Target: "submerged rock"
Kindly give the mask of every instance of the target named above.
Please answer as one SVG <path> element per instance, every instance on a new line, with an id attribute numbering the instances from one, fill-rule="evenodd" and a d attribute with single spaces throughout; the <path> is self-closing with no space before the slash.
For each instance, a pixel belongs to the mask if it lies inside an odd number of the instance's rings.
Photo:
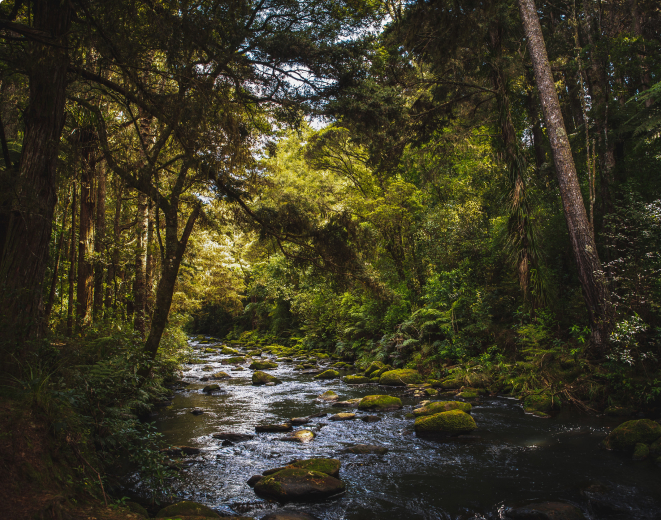
<path id="1" fill-rule="evenodd" d="M 401 399 L 392 396 L 384 395 L 371 395 L 365 397 L 359 402 L 358 407 L 361 410 L 376 410 L 385 411 L 399 409 L 403 407 Z"/>
<path id="2" fill-rule="evenodd" d="M 221 360 L 221 364 L 226 365 L 237 365 L 242 364 L 246 362 L 246 359 L 242 357 L 238 356 L 234 357 L 232 357 Z"/>
<path id="3" fill-rule="evenodd" d="M 315 379 L 334 379 L 339 377 L 339 372 L 335 370 L 329 369 L 315 376 Z"/>
<path id="4" fill-rule="evenodd" d="M 383 447 L 374 445 L 358 444 L 359 445 L 352 446 L 342 450 L 343 453 L 362 454 L 374 454 L 383 455 L 388 452 L 388 448 Z"/>
<path id="5" fill-rule="evenodd" d="M 364 422 L 369 423 L 377 422 L 381 421 L 381 417 L 373 415 L 366 415 L 368 416 L 363 416 L 359 418 Z"/>
<path id="6" fill-rule="evenodd" d="M 378 382 L 383 385 L 398 386 L 405 386 L 408 384 L 417 384 L 422 382 L 422 377 L 416 370 L 408 369 L 400 369 L 388 371 L 382 374 Z"/>
<path id="7" fill-rule="evenodd" d="M 561 402 L 558 397 L 550 394 L 542 393 L 543 394 L 531 395 L 526 397 L 523 402 L 523 407 L 525 412 L 544 417 L 548 416 L 548 413 L 554 410 L 559 410 L 561 406 Z"/>
<path id="8" fill-rule="evenodd" d="M 255 370 L 261 370 L 274 369 L 278 367 L 277 363 L 276 363 L 269 361 L 255 361 L 249 365 L 249 368 Z"/>
<path id="9" fill-rule="evenodd" d="M 344 492 L 345 488 L 344 482 L 325 473 L 303 469 L 285 469 L 271 475 L 263 477 L 255 485 L 255 492 L 261 496 L 272 498 L 283 502 L 290 501 L 300 501 L 322 499 Z"/>
<path id="10" fill-rule="evenodd" d="M 292 431 L 293 428 L 291 423 L 283 423 L 281 424 L 276 424 L 258 425 L 254 428 L 256 432 L 287 432 Z"/>
<path id="11" fill-rule="evenodd" d="M 161 454 L 162 453 L 171 457 L 179 457 L 195 455 L 201 453 L 201 449 L 199 448 L 187 446 L 174 446 L 172 447 L 161 450 Z"/>
<path id="12" fill-rule="evenodd" d="M 306 424 L 310 422 L 310 419 L 307 417 L 295 417 L 297 418 L 292 418 L 290 422 L 294 425 L 302 425 Z"/>
<path id="13" fill-rule="evenodd" d="M 459 401 L 438 401 L 429 403 L 419 408 L 413 410 L 413 416 L 426 416 L 453 410 L 460 410 L 467 413 L 471 411 L 472 404 Z"/>
<path id="14" fill-rule="evenodd" d="M 370 378 L 366 376 L 356 375 L 348 375 L 343 378 L 344 382 L 348 384 L 361 384 L 368 383 L 370 382 Z"/>
<path id="15" fill-rule="evenodd" d="M 524 507 L 514 509 L 507 512 L 507 518 L 514 520 L 585 520 L 583 513 L 576 507 L 572 505 L 560 502 L 544 502 L 542 503 L 530 504 Z"/>
<path id="16" fill-rule="evenodd" d="M 211 393 L 215 391 L 218 391 L 222 388 L 217 384 L 212 384 L 204 387 L 202 390 L 205 393 Z"/>
<path id="17" fill-rule="evenodd" d="M 324 401 L 330 402 L 331 401 L 336 401 L 339 399 L 339 395 L 335 392 L 331 390 L 329 390 L 317 396 L 317 399 Z"/>
<path id="18" fill-rule="evenodd" d="M 332 415 L 329 419 L 332 421 L 341 421 L 352 420 L 356 418 L 356 414 L 352 413 L 337 413 L 339 414 Z"/>
<path id="19" fill-rule="evenodd" d="M 225 372 L 221 371 L 220 372 L 214 373 L 211 377 L 212 379 L 219 380 L 227 379 L 231 378 L 231 376 Z"/>
<path id="20" fill-rule="evenodd" d="M 158 512 L 155 518 L 169 518 L 196 517 L 196 519 L 211 518 L 217 519 L 221 517 L 214 511 L 205 505 L 189 501 L 182 501 L 162 509 Z"/>
<path id="21" fill-rule="evenodd" d="M 201 415 L 205 413 L 205 411 L 201 409 L 198 408 L 194 408 L 190 413 L 197 416 L 197 415 Z"/>
<path id="22" fill-rule="evenodd" d="M 285 441 L 304 443 L 310 442 L 316 437 L 315 433 L 310 430 L 305 429 L 301 429 L 293 432 L 286 436 L 280 438 L 280 440 Z"/>
<path id="23" fill-rule="evenodd" d="M 227 440 L 234 442 L 240 442 L 250 440 L 254 438 L 254 435 L 237 433 L 216 433 L 211 436 L 216 439 Z"/>
<path id="24" fill-rule="evenodd" d="M 256 386 L 260 385 L 264 385 L 268 383 L 280 384 L 282 381 L 270 374 L 260 371 L 255 371 L 252 375 L 252 384 Z"/>
<path id="25" fill-rule="evenodd" d="M 637 443 L 651 444 L 661 437 L 661 425 L 649 419 L 638 419 L 624 422 L 613 430 L 602 443 L 608 449 L 619 450 L 624 451 L 633 450 Z"/>
<path id="26" fill-rule="evenodd" d="M 476 424 L 473 418 L 468 414 L 460 410 L 451 410 L 453 411 L 444 412 L 428 416 L 421 416 L 416 419 L 415 424 L 415 429 L 416 433 L 438 433 L 448 435 L 457 435 L 470 432 L 476 429 Z"/>
<path id="27" fill-rule="evenodd" d="M 344 401 L 333 402 L 332 407 L 346 408 L 358 406 L 356 405 L 362 400 L 359 398 L 354 398 L 356 399 L 351 399 Z"/>

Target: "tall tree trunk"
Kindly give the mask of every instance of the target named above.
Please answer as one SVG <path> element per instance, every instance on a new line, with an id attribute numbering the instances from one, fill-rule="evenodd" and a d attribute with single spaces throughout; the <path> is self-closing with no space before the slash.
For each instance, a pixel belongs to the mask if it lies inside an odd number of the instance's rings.
<path id="1" fill-rule="evenodd" d="M 134 327 L 136 331 L 140 332 L 142 338 L 145 337 L 146 286 L 147 248 L 148 216 L 148 201 L 146 195 L 139 193 L 138 200 L 135 257 L 134 305 Z"/>
<path id="2" fill-rule="evenodd" d="M 93 264 L 90 258 L 90 254 L 93 250 L 94 244 L 94 191 L 93 187 L 95 165 L 93 157 L 95 137 L 91 129 L 81 129 L 82 158 L 81 165 L 81 192 L 78 252 L 77 316 L 77 326 L 83 328 L 90 324 L 92 316 L 93 290 Z"/>
<path id="3" fill-rule="evenodd" d="M 115 201 L 115 209 L 113 223 L 113 239 L 112 246 L 111 263 L 108 270 L 108 279 L 106 293 L 106 310 L 111 308 L 116 311 L 118 291 L 117 282 L 117 275 L 119 268 L 119 260 L 120 228 L 122 204 L 122 199 L 124 184 L 121 178 L 116 178 Z"/>
<path id="4" fill-rule="evenodd" d="M 44 314 L 44 319 L 46 323 L 48 323 L 53 306 L 54 303 L 58 277 L 60 261 L 64 240 L 69 201 L 68 196 L 64 205 L 61 228 L 56 248 L 55 259 L 48 300 Z"/>
<path id="5" fill-rule="evenodd" d="M 32 42 L 28 44 L 29 59 L 23 64 L 28 67 L 29 85 L 29 98 L 25 116 L 25 129 L 19 171 L 11 214 L 1 235 L 5 237 L 0 264 L 0 307 L 2 311 L 3 340 L 9 340 L 14 350 L 28 337 L 42 335 L 45 330 L 43 319 L 42 292 L 56 197 L 56 167 L 60 138 L 65 119 L 64 111 L 67 80 L 66 76 L 69 59 L 67 53 L 67 33 L 70 27 L 71 3 L 58 0 L 35 0 L 30 3 L 34 29 L 51 36 L 51 42 Z"/>
<path id="6" fill-rule="evenodd" d="M 180 265 L 189 238 L 201 209 L 199 205 L 195 206 L 188 218 L 180 240 L 178 236 L 178 200 L 172 200 L 170 208 L 165 214 L 166 223 L 165 242 L 165 258 L 161 267 L 161 276 L 157 287 L 154 311 L 151 323 L 150 332 L 145 344 L 145 351 L 153 360 L 156 356 L 166 324 L 172 301 L 173 294 Z"/>
<path id="7" fill-rule="evenodd" d="M 528 47 L 531 57 L 537 86 L 540 96 L 546 125 L 550 142 L 571 243 L 578 269 L 578 274 L 590 320 L 593 347 L 603 355 L 607 345 L 610 328 L 610 296 L 606 286 L 593 234 L 588 220 L 572 155 L 570 145 L 562 117 L 539 20 L 533 0 L 518 0 Z"/>
<path id="8" fill-rule="evenodd" d="M 68 288 L 67 324 L 67 336 L 71 337 L 73 333 L 74 307 L 74 292 L 76 264 L 76 214 L 78 209 L 77 204 L 77 190 L 76 181 L 74 180 L 72 188 L 73 193 L 72 198 L 72 205 L 71 228 L 70 236 L 69 259 Z"/>
<path id="9" fill-rule="evenodd" d="M 94 238 L 94 248 L 96 260 L 94 270 L 94 295 L 93 314 L 95 321 L 102 317 L 104 298 L 103 288 L 104 270 L 104 263 L 101 259 L 104 247 L 105 233 L 106 199 L 106 173 L 105 162 L 103 161 L 98 165 L 97 180 L 96 215 L 96 228 Z"/>
<path id="10" fill-rule="evenodd" d="M 152 315 L 153 309 L 153 289 L 155 265 L 154 246 L 154 215 L 155 207 L 152 201 L 150 201 L 149 206 L 147 241 L 146 278 L 146 301 L 145 314 L 148 319 Z"/>

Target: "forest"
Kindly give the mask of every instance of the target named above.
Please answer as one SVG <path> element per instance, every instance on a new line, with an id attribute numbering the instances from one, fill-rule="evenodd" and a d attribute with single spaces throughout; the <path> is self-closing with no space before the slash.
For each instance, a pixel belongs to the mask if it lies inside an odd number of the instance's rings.
<path id="1" fill-rule="evenodd" d="M 371 519 L 438 518 L 658 518 L 661 449 L 661 4 L 653 0 L 7 0 L 0 3 L 0 413 L 0 498 L 8 519 L 159 518 Z M 553 485 L 518 496 L 494 483 L 478 505 L 438 475 L 443 448 L 467 450 L 454 468 L 483 463 L 483 474 L 462 474 L 472 486 L 504 460 L 488 459 L 486 443 L 511 446 L 515 437 L 492 439 L 498 405 L 520 432 L 579 430 L 587 435 L 565 465 L 601 444 L 597 474 L 624 472 L 586 488 L 557 488 L 564 477 L 540 468 L 553 454 L 536 453 L 529 478 L 544 474 Z M 349 430 L 370 449 L 340 456 L 348 489 L 336 470 L 288 463 L 289 458 L 334 454 Z M 278 446 L 258 432 L 291 432 L 279 456 L 287 469 L 247 482 L 241 472 Z M 390 505 L 384 495 L 401 470 L 401 485 L 416 477 L 455 496 L 450 503 L 412 486 Z M 297 499 L 281 490 L 304 469 L 339 488 L 310 491 Z M 381 477 L 352 473 L 364 454 L 389 466 Z M 315 429 L 291 430 L 323 416 L 319 402 L 347 407 Z M 392 457 L 422 449 L 428 459 L 403 471 Z M 275 504 L 311 502 L 316 505 L 275 511 Z M 252 459 L 236 449 L 254 445 Z"/>

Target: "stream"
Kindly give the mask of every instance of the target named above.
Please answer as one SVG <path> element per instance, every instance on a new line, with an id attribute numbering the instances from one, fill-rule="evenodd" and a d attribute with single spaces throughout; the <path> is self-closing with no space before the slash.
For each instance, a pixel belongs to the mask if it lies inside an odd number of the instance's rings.
<path id="1" fill-rule="evenodd" d="M 416 437 L 412 419 L 404 417 L 422 400 L 405 395 L 405 389 L 371 384 L 350 386 L 339 380 L 321 381 L 294 369 L 294 363 L 281 362 L 277 369 L 267 371 L 284 382 L 276 386 L 251 386 L 252 370 L 234 371 L 220 362 L 229 355 L 202 353 L 205 346 L 192 342 L 196 355 L 204 363 L 187 365 L 182 379 L 190 384 L 176 391 L 171 405 L 161 409 L 153 419 L 168 443 L 201 448 L 200 454 L 185 458 L 180 481 L 175 483 L 176 496 L 206 504 L 226 516 L 239 514 L 259 518 L 275 510 L 303 511 L 327 520 L 503 518 L 506 509 L 535 501 L 564 501 L 576 505 L 591 519 L 661 519 L 661 470 L 650 461 L 635 462 L 628 456 L 604 451 L 598 446 L 608 431 L 624 419 L 582 415 L 567 409 L 549 420 L 525 414 L 518 400 L 504 397 L 484 398 L 474 404 L 472 414 L 478 427 L 471 439 L 438 441 Z M 348 486 L 345 494 L 319 503 L 281 504 L 259 498 L 247 483 L 251 476 L 300 458 L 329 457 L 341 459 L 340 477 Z M 333 422 L 322 416 L 299 428 L 314 430 L 318 437 L 306 444 L 281 441 L 282 433 L 254 433 L 257 424 L 282 423 L 292 418 L 320 413 L 359 412 L 316 400 L 316 396 L 333 389 L 343 400 L 377 394 L 401 396 L 404 409 L 378 413 L 383 420 L 371 423 L 358 420 Z M 381 445 L 390 449 L 386 455 L 363 455 L 340 453 L 344 448 L 356 444 Z M 225 432 L 254 434 L 253 439 L 224 446 L 211 434 Z M 231 380 L 202 382 L 199 378 L 213 374 L 202 370 L 206 364 L 232 375 Z M 202 392 L 203 386 L 217 382 L 223 390 L 209 395 Z M 194 407 L 206 412 L 200 415 L 191 414 Z"/>

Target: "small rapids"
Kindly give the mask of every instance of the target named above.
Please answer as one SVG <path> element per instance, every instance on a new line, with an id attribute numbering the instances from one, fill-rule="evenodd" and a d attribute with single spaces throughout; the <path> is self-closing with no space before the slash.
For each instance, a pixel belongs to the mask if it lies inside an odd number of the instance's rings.
<path id="1" fill-rule="evenodd" d="M 153 419 L 169 443 L 201 448 L 201 454 L 186 458 L 175 491 L 180 498 L 204 503 L 224 515 L 239 514 L 259 518 L 284 506 L 259 498 L 247 483 L 251 476 L 300 458 L 331 457 L 342 460 L 341 479 L 347 483 L 347 493 L 323 502 L 285 505 L 283 509 L 306 512 L 327 520 L 502 518 L 507 508 L 535 501 L 564 501 L 576 505 L 591 519 L 661 519 L 661 470 L 648 461 L 634 462 L 629 457 L 604 451 L 598 445 L 610 428 L 622 421 L 565 412 L 551 419 L 540 419 L 524 413 L 517 400 L 505 398 L 482 398 L 471 411 L 478 428 L 470 440 L 437 441 L 417 437 L 413 431 L 413 419 L 404 418 L 420 400 L 407 396 L 402 389 L 373 385 L 350 386 L 338 380 L 322 381 L 294 369 L 293 363 L 279 363 L 278 369 L 268 371 L 284 382 L 276 386 L 251 386 L 252 370 L 232 371 L 220 362 L 229 355 L 202 353 L 205 346 L 192 342 L 204 364 L 187 365 L 183 379 L 191 384 L 177 391 L 171 406 L 161 409 Z M 333 422 L 326 417 L 316 418 L 302 428 L 311 429 L 318 435 L 308 445 L 281 441 L 279 433 L 255 433 L 255 426 L 324 412 L 333 413 L 356 410 L 333 407 L 315 398 L 329 389 L 337 392 L 342 400 L 377 394 L 401 396 L 404 409 L 380 414 L 382 421 L 369 423 L 358 420 Z M 340 452 L 352 444 L 373 444 L 389 448 L 386 455 L 359 455 Z M 254 439 L 225 446 L 212 433 L 252 433 Z M 232 375 L 231 380 L 202 382 L 199 378 L 213 374 L 202 370 L 205 365 Z M 209 383 L 219 383 L 221 391 L 207 396 L 201 389 Z M 200 415 L 191 414 L 194 407 L 206 412 Z"/>

